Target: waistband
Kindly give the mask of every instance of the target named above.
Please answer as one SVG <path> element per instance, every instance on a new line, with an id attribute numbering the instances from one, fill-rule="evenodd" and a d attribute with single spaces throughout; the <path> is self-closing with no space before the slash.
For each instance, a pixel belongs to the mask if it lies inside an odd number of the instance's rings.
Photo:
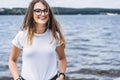
<path id="1" fill-rule="evenodd" d="M 49 80 L 56 80 L 58 76 L 57 74 L 51 79 Z M 25 79 L 24 79 L 21 75 L 22 80 L 27 80 Z"/>

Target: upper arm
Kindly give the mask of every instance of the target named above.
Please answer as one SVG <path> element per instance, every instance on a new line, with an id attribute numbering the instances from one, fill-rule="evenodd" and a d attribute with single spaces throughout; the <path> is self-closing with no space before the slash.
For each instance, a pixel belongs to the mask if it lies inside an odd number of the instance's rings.
<path id="1" fill-rule="evenodd" d="M 19 55 L 21 51 L 21 49 L 17 47 L 14 45 L 13 45 L 10 56 L 9 60 L 10 58 L 10 62 L 11 60 L 15 62 L 16 62 Z"/>
<path id="2" fill-rule="evenodd" d="M 64 47 L 62 46 L 58 46 L 57 48 L 56 46 L 56 51 L 60 60 L 66 58 L 65 55 Z"/>

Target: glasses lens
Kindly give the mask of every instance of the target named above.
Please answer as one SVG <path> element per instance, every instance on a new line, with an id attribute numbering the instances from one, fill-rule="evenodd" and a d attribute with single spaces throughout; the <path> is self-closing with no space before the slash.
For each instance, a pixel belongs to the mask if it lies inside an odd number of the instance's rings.
<path id="1" fill-rule="evenodd" d="M 36 15 L 41 15 L 42 11 L 41 9 L 35 9 L 34 11 Z"/>
<path id="2" fill-rule="evenodd" d="M 48 10 L 46 8 L 44 11 L 45 16 L 46 15 L 48 15 Z"/>

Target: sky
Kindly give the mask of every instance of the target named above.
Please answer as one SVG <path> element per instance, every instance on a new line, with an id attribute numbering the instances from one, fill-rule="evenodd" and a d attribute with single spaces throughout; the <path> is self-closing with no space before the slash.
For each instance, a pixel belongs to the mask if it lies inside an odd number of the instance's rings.
<path id="1" fill-rule="evenodd" d="M 119 8 L 120 10 L 120 0 L 46 0 L 49 4 L 51 7 L 63 7 L 78 8 Z M 18 7 L 22 7 L 25 8 L 23 7 L 27 8 L 31 0 L 0 0 L 0 8 L 9 8 Z"/>

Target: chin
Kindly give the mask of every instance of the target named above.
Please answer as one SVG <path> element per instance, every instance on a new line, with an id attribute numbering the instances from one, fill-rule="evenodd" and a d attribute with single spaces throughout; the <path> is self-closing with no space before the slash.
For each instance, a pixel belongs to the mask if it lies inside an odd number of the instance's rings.
<path id="1" fill-rule="evenodd" d="M 46 21 L 42 20 L 44 21 L 41 20 L 36 22 L 39 24 L 46 24 L 48 22 Z"/>
<path id="2" fill-rule="evenodd" d="M 46 24 L 46 22 L 36 22 L 39 24 Z"/>

